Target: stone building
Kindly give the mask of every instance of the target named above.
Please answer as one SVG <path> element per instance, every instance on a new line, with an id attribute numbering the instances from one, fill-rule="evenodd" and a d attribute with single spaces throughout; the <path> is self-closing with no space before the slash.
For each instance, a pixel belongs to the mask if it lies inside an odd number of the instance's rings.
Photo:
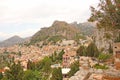
<path id="1" fill-rule="evenodd" d="M 69 68 L 72 63 L 76 60 L 76 52 L 74 51 L 66 51 L 64 55 L 63 54 L 63 58 L 62 67 L 65 68 Z"/>
<path id="2" fill-rule="evenodd" d="M 113 46 L 114 60 L 115 58 L 114 64 L 115 62 L 115 68 L 118 70 L 120 70 L 120 42 L 116 43 L 114 43 Z"/>

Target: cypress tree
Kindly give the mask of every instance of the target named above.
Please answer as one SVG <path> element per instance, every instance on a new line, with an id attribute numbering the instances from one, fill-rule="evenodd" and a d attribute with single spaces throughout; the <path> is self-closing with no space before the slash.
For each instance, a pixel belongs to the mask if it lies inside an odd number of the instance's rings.
<path id="1" fill-rule="evenodd" d="M 92 42 L 93 43 L 89 44 L 89 46 L 87 48 L 87 56 L 92 57 L 98 57 L 99 53 L 99 51 L 96 45 Z"/>
<path id="2" fill-rule="evenodd" d="M 3 75 L 0 71 L 0 80 L 3 78 Z"/>
<path id="3" fill-rule="evenodd" d="M 110 43 L 109 48 L 108 50 L 110 54 L 113 53 L 113 49 L 111 45 Z"/>
<path id="4" fill-rule="evenodd" d="M 62 80 L 63 79 L 62 74 L 61 68 L 54 68 L 52 72 L 52 75 L 51 80 Z"/>
<path id="5" fill-rule="evenodd" d="M 86 48 L 83 46 L 81 46 L 77 49 L 76 54 L 77 52 L 77 56 L 86 56 Z"/>

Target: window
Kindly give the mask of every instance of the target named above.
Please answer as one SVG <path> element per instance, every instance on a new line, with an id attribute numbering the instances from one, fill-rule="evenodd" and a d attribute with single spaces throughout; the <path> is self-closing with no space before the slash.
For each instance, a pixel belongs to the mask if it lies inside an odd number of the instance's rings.
<path id="1" fill-rule="evenodd" d="M 115 48 L 117 48 L 116 46 Z"/>
<path id="2" fill-rule="evenodd" d="M 119 58 L 120 60 L 120 50 L 118 54 L 118 51 L 116 54 L 116 58 Z"/>
<path id="3" fill-rule="evenodd" d="M 120 52 L 120 51 L 116 51 L 116 54 L 119 54 Z"/>

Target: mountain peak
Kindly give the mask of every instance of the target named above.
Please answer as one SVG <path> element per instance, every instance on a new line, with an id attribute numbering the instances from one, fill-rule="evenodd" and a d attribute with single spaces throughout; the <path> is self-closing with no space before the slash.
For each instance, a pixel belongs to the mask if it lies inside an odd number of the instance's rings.
<path id="1" fill-rule="evenodd" d="M 13 38 L 22 38 L 20 36 L 16 35 L 13 36 L 8 39 Z"/>
<path id="2" fill-rule="evenodd" d="M 22 38 L 16 35 L 14 36 L 13 36 L 9 38 L 6 40 L 4 41 L 11 41 L 18 40 L 22 39 Z"/>
<path id="3" fill-rule="evenodd" d="M 74 39 L 77 33 L 78 35 L 80 32 L 78 28 L 72 25 L 71 25 L 64 21 L 55 21 L 50 27 L 43 29 L 42 29 L 39 31 L 32 37 L 31 42 L 34 43 L 36 42 L 48 40 L 52 37 L 56 37 L 57 36 L 58 37 L 59 36 L 63 38 L 67 39 L 71 40 L 69 39 Z"/>
<path id="4" fill-rule="evenodd" d="M 14 36 L 13 36 L 1 42 L 0 43 L 0 47 L 6 47 L 11 46 L 16 44 L 25 42 L 25 39 L 22 38 L 16 35 Z"/>
<path id="5" fill-rule="evenodd" d="M 15 35 L 12 37 L 19 37 L 21 36 Z"/>
<path id="6" fill-rule="evenodd" d="M 54 21 L 52 25 L 53 27 L 58 26 L 65 26 L 69 24 L 64 21 Z"/>

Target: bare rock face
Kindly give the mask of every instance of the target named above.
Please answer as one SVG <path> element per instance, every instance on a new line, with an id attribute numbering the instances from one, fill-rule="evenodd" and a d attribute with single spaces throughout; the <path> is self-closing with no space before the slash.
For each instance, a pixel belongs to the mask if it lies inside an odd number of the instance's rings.
<path id="1" fill-rule="evenodd" d="M 73 25 L 79 28 L 82 34 L 88 36 L 89 36 L 93 35 L 94 31 L 96 28 L 96 27 L 95 23 L 91 22 L 88 22 L 80 23 L 75 22 L 70 24 Z"/>
<path id="2" fill-rule="evenodd" d="M 99 49 L 101 49 L 105 51 L 105 52 L 109 50 L 108 49 L 111 43 L 111 46 L 113 42 L 111 38 L 109 37 L 108 36 L 104 30 L 102 29 L 98 30 L 100 29 L 96 29 L 93 36 L 95 37 L 94 40 L 95 38 L 95 43 Z M 110 33 L 109 31 L 108 33 Z M 107 39 L 106 37 L 107 35 Z"/>
<path id="3" fill-rule="evenodd" d="M 77 33 L 78 35 L 80 32 L 80 30 L 76 27 L 67 23 L 63 21 L 55 21 L 51 26 L 47 28 L 43 28 L 34 35 L 33 36 L 31 40 L 31 42 L 38 42 L 36 41 L 40 42 L 38 41 L 43 41 L 51 37 L 52 36 L 60 36 L 61 38 L 68 39 L 74 39 Z"/>

